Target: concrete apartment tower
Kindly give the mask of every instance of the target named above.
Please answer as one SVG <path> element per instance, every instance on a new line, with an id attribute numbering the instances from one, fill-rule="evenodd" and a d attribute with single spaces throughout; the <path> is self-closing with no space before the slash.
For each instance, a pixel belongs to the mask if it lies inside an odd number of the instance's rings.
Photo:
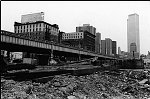
<path id="1" fill-rule="evenodd" d="M 112 54 L 115 55 L 117 54 L 117 42 L 116 41 L 112 41 Z"/>
<path id="2" fill-rule="evenodd" d="M 106 45 L 105 42 L 106 44 L 105 40 L 101 40 L 101 54 L 104 55 L 106 54 Z"/>
<path id="3" fill-rule="evenodd" d="M 101 33 L 97 32 L 96 34 L 95 43 L 95 52 L 100 53 L 101 53 Z"/>
<path id="4" fill-rule="evenodd" d="M 112 55 L 112 40 L 109 38 L 105 38 L 106 50 L 106 55 Z"/>
<path id="5" fill-rule="evenodd" d="M 128 15 L 127 24 L 127 48 L 129 53 L 133 53 L 133 51 L 136 53 L 140 54 L 140 45 L 139 30 L 139 15 L 135 13 L 133 14 Z"/>

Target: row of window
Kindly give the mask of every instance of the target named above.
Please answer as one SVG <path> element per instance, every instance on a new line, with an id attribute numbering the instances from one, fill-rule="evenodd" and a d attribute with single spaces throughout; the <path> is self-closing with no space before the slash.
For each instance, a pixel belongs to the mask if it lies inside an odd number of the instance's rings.
<path id="1" fill-rule="evenodd" d="M 60 31 L 56 28 L 49 25 L 44 24 L 44 28 L 58 32 Z"/>
<path id="2" fill-rule="evenodd" d="M 45 35 L 41 32 L 31 32 L 33 33 L 29 33 L 29 35 L 37 36 L 41 36 Z"/>
<path id="3" fill-rule="evenodd" d="M 83 38 L 83 36 L 63 36 L 62 39 L 76 39 Z"/>
<path id="4" fill-rule="evenodd" d="M 28 28 L 26 29 L 15 29 L 15 33 L 20 33 L 29 32 L 42 31 L 44 30 L 41 28 L 31 28 L 33 29 L 29 28 L 31 29 Z"/>
<path id="5" fill-rule="evenodd" d="M 82 31 L 81 33 L 68 33 L 62 35 L 64 36 L 79 36 L 83 35 Z"/>
<path id="6" fill-rule="evenodd" d="M 44 38 L 45 37 L 35 36 L 31 36 L 28 38 L 33 39 L 39 39 L 43 40 Z"/>
<path id="7" fill-rule="evenodd" d="M 53 27 L 52 27 L 49 25 L 44 24 L 44 25 L 43 27 L 43 23 L 39 23 L 37 24 L 24 25 L 20 26 L 15 26 L 15 33 L 26 32 L 39 31 L 43 31 L 43 28 L 47 28 L 54 31 L 59 32 L 59 30 L 57 28 Z M 20 30 L 20 31 L 19 32 L 19 30 Z"/>
<path id="8" fill-rule="evenodd" d="M 39 24 L 34 24 L 26 25 L 16 26 L 16 29 L 21 29 L 32 28 L 36 28 L 40 27 L 38 28 L 42 27 L 42 24 L 44 23 L 37 23 Z"/>
<path id="9" fill-rule="evenodd" d="M 43 29 L 39 28 L 35 28 L 37 29 L 28 29 L 24 30 L 26 29 L 22 30 L 24 29 L 19 30 L 15 30 L 15 33 L 21 33 L 30 32 L 43 31 Z M 58 35 L 58 32 L 54 31 L 49 32 L 53 35 Z"/>

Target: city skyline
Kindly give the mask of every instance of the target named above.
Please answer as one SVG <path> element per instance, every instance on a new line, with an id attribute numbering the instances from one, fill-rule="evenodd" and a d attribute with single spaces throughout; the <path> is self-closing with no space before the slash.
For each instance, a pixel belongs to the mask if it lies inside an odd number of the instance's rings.
<path id="1" fill-rule="evenodd" d="M 14 32 L 14 22 L 21 22 L 21 15 L 39 12 L 44 12 L 45 14 L 45 22 L 47 22 L 51 24 L 58 24 L 60 28 L 60 31 L 69 32 L 75 32 L 77 26 L 81 26 L 83 24 L 89 24 L 95 27 L 97 32 L 101 33 L 101 39 L 110 38 L 116 41 L 117 41 L 117 47 L 121 46 L 121 50 L 126 51 L 127 51 L 127 18 L 129 14 L 137 13 L 139 15 L 140 37 L 140 44 L 141 54 L 146 54 L 150 50 L 150 46 L 144 43 L 146 42 L 150 42 L 150 28 L 148 28 L 150 25 L 150 14 L 148 14 L 148 9 L 150 9 L 150 2 L 135 1 L 133 2 L 122 1 L 118 2 L 110 1 L 105 2 L 103 1 L 93 1 L 95 2 L 89 1 L 91 2 L 85 1 L 58 1 L 49 1 L 51 2 L 45 1 L 11 1 L 7 2 L 2 0 L 1 5 L 1 30 L 5 30 L 9 31 Z"/>

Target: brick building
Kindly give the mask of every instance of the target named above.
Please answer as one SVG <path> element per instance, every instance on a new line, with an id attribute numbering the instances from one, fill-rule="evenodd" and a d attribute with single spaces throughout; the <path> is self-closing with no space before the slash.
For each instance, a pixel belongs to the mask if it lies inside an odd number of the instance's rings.
<path id="1" fill-rule="evenodd" d="M 37 22 L 32 22 L 28 23 L 30 22 L 25 23 L 21 23 L 17 22 L 14 23 L 14 32 L 19 34 L 23 34 L 25 36 L 29 37 L 31 39 L 43 40 L 52 41 L 56 43 L 58 42 L 59 28 L 57 24 L 53 24 L 53 25 L 43 21 L 35 21 Z"/>
<path id="2" fill-rule="evenodd" d="M 80 26 L 76 27 L 76 32 L 80 32 L 87 31 L 92 34 L 95 35 L 96 35 L 96 28 L 92 26 L 89 25 L 91 24 L 83 24 L 83 26 Z"/>
<path id="3" fill-rule="evenodd" d="M 62 43 L 68 45 L 68 46 L 77 47 L 83 49 L 85 49 L 91 51 L 95 51 L 95 35 L 92 34 L 87 31 L 83 31 L 85 32 L 76 32 L 68 33 L 64 33 L 62 37 Z"/>

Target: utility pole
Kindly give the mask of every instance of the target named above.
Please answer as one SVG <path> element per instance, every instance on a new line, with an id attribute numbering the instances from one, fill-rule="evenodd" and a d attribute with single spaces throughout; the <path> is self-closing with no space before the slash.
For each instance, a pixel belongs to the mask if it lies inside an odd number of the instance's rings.
<path id="1" fill-rule="evenodd" d="M 79 62 L 81 60 L 80 49 L 81 49 L 80 40 L 79 38 Z"/>
<path id="2" fill-rule="evenodd" d="M 53 58 L 53 41 L 51 41 L 51 62 Z"/>
<path id="3" fill-rule="evenodd" d="M 50 64 L 48 65 L 55 64 L 56 64 L 56 61 L 52 58 L 54 57 L 53 52 L 53 41 L 51 35 L 52 37 L 51 32 L 49 28 L 47 32 L 50 34 L 48 34 L 50 37 L 51 50 L 50 53 L 50 58 L 48 63 Z"/>

